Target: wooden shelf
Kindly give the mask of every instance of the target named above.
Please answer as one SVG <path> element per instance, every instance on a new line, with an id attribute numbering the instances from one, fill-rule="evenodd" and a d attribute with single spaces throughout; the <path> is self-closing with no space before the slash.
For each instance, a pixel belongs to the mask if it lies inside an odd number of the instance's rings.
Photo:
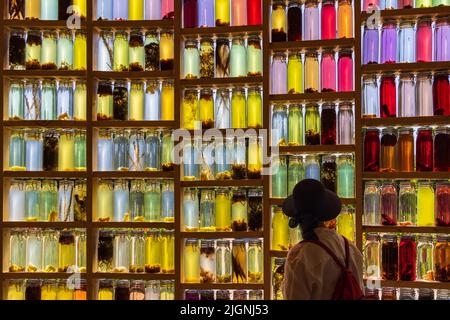
<path id="1" fill-rule="evenodd" d="M 428 116 L 426 117 L 403 117 L 381 118 L 363 118 L 361 121 L 363 127 L 383 127 L 387 126 L 392 127 L 416 126 L 445 125 L 450 125 L 450 117 L 446 116 Z"/>
<path id="2" fill-rule="evenodd" d="M 395 9 L 396 10 L 381 10 L 381 17 L 385 19 L 393 19 L 416 18 L 424 16 L 431 17 L 445 16 L 450 14 L 450 6 L 437 6 L 439 7 L 421 8 Z M 365 21 L 372 13 L 362 12 L 361 15 L 362 21 Z"/>
<path id="3" fill-rule="evenodd" d="M 340 198 L 342 206 L 343 205 L 355 205 L 356 203 L 356 199 L 352 198 Z M 270 204 L 273 205 L 278 206 L 282 206 L 285 200 L 284 198 L 270 198 Z"/>
<path id="4" fill-rule="evenodd" d="M 94 272 L 92 275 L 94 279 L 116 279 L 139 280 L 175 280 L 175 274 L 160 274 L 138 273 L 110 273 Z"/>
<path id="5" fill-rule="evenodd" d="M 321 40 L 299 41 L 277 42 L 272 42 L 269 46 L 272 51 L 297 50 L 310 49 L 314 49 L 319 50 L 325 48 L 332 48 L 353 47 L 355 43 L 354 38 L 343 38 L 339 39 Z"/>
<path id="6" fill-rule="evenodd" d="M 93 124 L 94 127 L 103 128 L 175 128 L 177 122 L 173 121 L 125 121 L 115 120 L 117 121 L 111 120 L 113 121 L 94 121 Z"/>
<path id="7" fill-rule="evenodd" d="M 355 99 L 355 92 L 323 92 L 321 93 L 313 93 L 291 94 L 271 94 L 269 98 L 271 102 L 288 103 L 298 103 L 313 102 L 318 103 L 322 101 L 327 101 L 331 102 L 336 101 L 347 101 Z"/>
<path id="8" fill-rule="evenodd" d="M 113 29 L 117 30 L 132 29 L 142 29 L 140 28 L 149 29 L 153 29 L 157 28 L 164 29 L 174 29 L 174 19 L 164 19 L 162 20 L 132 20 L 134 21 L 126 20 L 97 20 L 92 22 L 93 28 L 104 29 Z"/>
<path id="9" fill-rule="evenodd" d="M 55 120 L 51 120 L 53 121 L 47 120 L 5 120 L 2 124 L 6 127 L 23 127 L 28 128 L 32 127 L 55 128 L 85 128 L 87 127 L 87 121 Z"/>
<path id="10" fill-rule="evenodd" d="M 216 87 L 238 87 L 247 86 L 262 85 L 263 77 L 259 76 L 253 77 L 239 77 L 219 78 L 197 79 L 184 79 L 180 80 L 180 85 L 183 87 L 203 87 L 207 86 Z"/>
<path id="11" fill-rule="evenodd" d="M 95 171 L 91 174 L 96 178 L 107 179 L 120 179 L 132 178 L 151 179 L 175 179 L 175 172 L 151 171 L 111 171 L 105 172 Z"/>
<path id="12" fill-rule="evenodd" d="M 262 25 L 255 25 L 253 26 L 240 26 L 218 27 L 192 28 L 184 28 L 181 30 L 181 34 L 186 37 L 195 36 L 197 35 L 202 36 L 214 36 L 221 35 L 219 36 L 229 35 L 252 34 L 258 33 L 262 33 Z"/>
<path id="13" fill-rule="evenodd" d="M 390 72 L 388 73 L 401 72 L 427 72 L 443 70 L 450 70 L 450 61 L 444 62 L 427 62 L 405 63 L 379 64 L 374 64 L 362 65 L 361 69 L 363 74 L 368 74 L 383 73 Z"/>
<path id="14" fill-rule="evenodd" d="M 368 180 L 368 179 L 377 180 L 416 180 L 414 179 L 421 180 L 450 180 L 450 172 L 363 172 L 363 179 Z"/>
<path id="15" fill-rule="evenodd" d="M 371 280 L 365 279 L 364 281 L 365 283 L 369 282 L 373 283 L 379 281 L 382 287 L 406 288 L 424 288 L 445 289 L 450 289 L 450 282 L 423 281 L 399 281 L 377 280 Z"/>
<path id="16" fill-rule="evenodd" d="M 87 228 L 87 222 L 25 222 L 18 222 L 6 221 L 1 224 L 6 228 L 40 228 L 63 229 Z"/>
<path id="17" fill-rule="evenodd" d="M 286 258 L 288 254 L 288 251 L 284 251 L 270 250 L 270 256 L 276 258 Z"/>
<path id="18" fill-rule="evenodd" d="M 234 283 L 214 284 L 200 284 L 202 283 L 195 284 L 191 284 L 182 283 L 180 286 L 182 290 L 196 290 L 200 289 L 205 290 L 263 290 L 265 285 L 261 284 L 238 284 Z"/>
<path id="19" fill-rule="evenodd" d="M 244 179 L 242 180 L 221 180 L 199 181 L 181 181 L 180 183 L 182 188 L 186 188 L 209 187 L 256 187 L 263 186 L 263 179 Z"/>
<path id="20" fill-rule="evenodd" d="M 35 19 L 31 20 L 5 19 L 4 22 L 5 27 L 14 28 L 28 28 L 39 29 L 49 28 L 68 29 L 66 20 L 41 20 Z M 81 29 L 86 29 L 86 21 L 82 20 L 80 25 Z"/>
<path id="21" fill-rule="evenodd" d="M 49 171 L 5 171 L 3 174 L 4 177 L 13 178 L 56 178 L 54 179 L 62 178 L 60 179 L 68 178 L 72 178 L 76 179 L 83 178 L 87 178 L 88 174 L 87 172 L 69 171 L 65 172 Z"/>
<path id="22" fill-rule="evenodd" d="M 69 71 L 51 70 L 3 70 L 3 76 L 11 78 L 87 78 L 87 72 L 85 71 L 67 70 Z"/>
<path id="23" fill-rule="evenodd" d="M 167 70 L 163 71 L 126 71 L 122 72 L 112 71 L 111 72 L 105 71 L 92 71 L 93 77 L 102 80 L 126 80 L 124 79 L 130 80 L 134 79 L 141 80 L 146 79 L 144 80 L 153 79 L 170 79 L 174 78 L 173 70 Z"/>
<path id="24" fill-rule="evenodd" d="M 263 232 L 251 231 L 243 231 L 241 232 L 181 232 L 181 238 L 186 238 L 186 239 L 190 238 L 197 239 L 220 239 L 227 238 L 225 239 L 232 238 L 238 239 L 255 238 L 263 238 L 264 236 Z"/>
<path id="25" fill-rule="evenodd" d="M 363 226 L 363 231 L 373 233 L 371 232 L 378 233 L 415 233 L 436 234 L 441 233 L 446 234 L 450 234 L 450 227 L 430 227 L 408 226 Z"/>
<path id="26" fill-rule="evenodd" d="M 73 276 L 74 274 L 75 273 L 47 272 L 19 272 L 15 273 L 3 272 L 3 277 L 7 279 L 66 279 Z M 78 275 L 82 278 L 86 278 L 86 273 L 79 273 L 76 275 Z"/>
<path id="27" fill-rule="evenodd" d="M 355 152 L 355 145 L 305 145 L 303 146 L 280 146 L 278 150 L 280 154 L 292 154 L 313 153 L 350 153 Z M 275 147 L 271 147 L 272 151 Z"/>
<path id="28" fill-rule="evenodd" d="M 135 228 L 152 229 L 166 229 L 173 230 L 175 227 L 175 223 L 159 222 L 93 222 L 92 224 L 94 228 L 98 228 L 98 229 L 102 228 L 106 229 L 113 228 L 126 228 L 131 229 Z"/>

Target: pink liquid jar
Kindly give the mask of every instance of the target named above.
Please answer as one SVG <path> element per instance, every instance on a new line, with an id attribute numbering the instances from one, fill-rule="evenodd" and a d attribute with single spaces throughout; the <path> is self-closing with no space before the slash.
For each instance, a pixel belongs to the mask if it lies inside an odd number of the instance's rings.
<path id="1" fill-rule="evenodd" d="M 416 58 L 417 62 L 432 62 L 432 22 L 430 18 L 423 18 L 418 21 L 417 25 L 416 36 Z"/>
<path id="2" fill-rule="evenodd" d="M 349 49 L 344 49 L 339 52 L 338 67 L 338 91 L 343 92 L 353 91 L 353 66 L 352 51 Z"/>
<path id="3" fill-rule="evenodd" d="M 326 50 L 322 52 L 321 69 L 321 92 L 336 92 L 336 71 L 335 52 L 332 50 Z"/>
<path id="4" fill-rule="evenodd" d="M 336 39 L 336 15 L 335 4 L 333 0 L 326 0 L 322 2 L 321 21 L 321 39 Z"/>

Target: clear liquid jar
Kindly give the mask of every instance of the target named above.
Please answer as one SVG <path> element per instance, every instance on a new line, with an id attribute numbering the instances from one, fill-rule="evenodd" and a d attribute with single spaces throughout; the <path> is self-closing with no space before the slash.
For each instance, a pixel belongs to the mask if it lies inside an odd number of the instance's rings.
<path id="1" fill-rule="evenodd" d="M 39 80 L 32 80 L 26 82 L 24 96 L 24 120 L 40 120 L 41 96 L 41 85 Z"/>
<path id="2" fill-rule="evenodd" d="M 416 225 L 417 209 L 417 203 L 416 190 L 414 184 L 410 182 L 401 182 L 399 188 L 399 203 L 398 224 L 402 226 L 407 226 Z"/>
<path id="3" fill-rule="evenodd" d="M 183 211 L 184 231 L 197 231 L 199 228 L 199 209 L 198 194 L 195 189 L 185 189 L 183 197 Z M 217 201 L 216 206 L 217 208 Z"/>
<path id="4" fill-rule="evenodd" d="M 113 139 L 111 131 L 107 130 L 100 130 L 97 143 L 97 171 L 115 171 L 114 162 L 114 146 Z"/>
<path id="5" fill-rule="evenodd" d="M 56 114 L 58 120 L 68 120 L 73 119 L 73 85 L 72 81 L 60 81 L 59 84 L 57 94 L 57 109 Z"/>
<path id="6" fill-rule="evenodd" d="M 145 257 L 145 234 L 144 230 L 135 230 L 131 232 L 131 239 L 130 262 L 130 273 L 144 273 Z"/>
<path id="7" fill-rule="evenodd" d="M 130 221 L 134 221 L 141 222 L 145 220 L 144 215 L 144 182 L 139 180 L 132 180 L 131 182 L 129 200 Z"/>
<path id="8" fill-rule="evenodd" d="M 245 189 L 238 189 L 233 191 L 232 195 L 231 204 L 231 208 L 232 230 L 235 231 L 247 231 L 248 225 L 248 200 Z"/>
<path id="9" fill-rule="evenodd" d="M 354 120 L 353 107 L 351 102 L 344 102 L 339 104 L 337 122 L 338 120 L 338 144 L 354 144 Z"/>
<path id="10" fill-rule="evenodd" d="M 102 71 L 113 71 L 114 59 L 114 53 L 113 49 L 114 43 L 114 37 L 113 32 L 102 30 L 99 35 L 97 47 L 97 70 Z"/>
<path id="11" fill-rule="evenodd" d="M 128 231 L 123 230 L 119 230 L 115 232 L 114 244 L 113 247 L 114 248 L 113 253 L 113 272 L 129 272 L 130 262 L 131 241 L 130 236 Z"/>
<path id="12" fill-rule="evenodd" d="M 74 221 L 74 181 L 68 180 L 63 180 L 59 182 L 58 195 L 58 221 L 66 222 L 70 222 Z"/>
<path id="13" fill-rule="evenodd" d="M 174 162 L 173 158 L 174 146 L 174 142 L 172 139 L 172 133 L 169 131 L 163 133 L 162 140 L 162 152 L 161 159 L 162 171 L 168 172 L 169 171 L 173 171 L 174 169 Z"/>
<path id="14" fill-rule="evenodd" d="M 26 258 L 26 272 L 39 272 L 43 271 L 43 245 L 42 232 L 38 229 L 32 229 L 27 232 Z"/>
<path id="15" fill-rule="evenodd" d="M 25 182 L 21 180 L 12 180 L 8 195 L 9 200 L 8 201 L 9 210 L 8 221 L 25 221 Z"/>
<path id="16" fill-rule="evenodd" d="M 9 143 L 9 170 L 14 171 L 26 171 L 25 152 L 25 147 L 24 132 L 19 130 L 12 130 Z"/>
<path id="17" fill-rule="evenodd" d="M 119 131 L 114 133 L 114 165 L 116 171 L 129 171 L 129 161 L 128 154 L 130 146 L 129 143 L 129 134 L 124 131 Z"/>
<path id="18" fill-rule="evenodd" d="M 145 106 L 144 108 L 145 101 L 144 103 L 145 98 L 144 83 L 140 81 L 132 81 L 130 87 L 129 108 L 129 112 L 128 117 L 130 121 L 140 121 L 144 120 L 144 112 Z"/>
<path id="19" fill-rule="evenodd" d="M 145 182 L 144 199 L 144 221 L 156 222 L 161 221 L 161 186 L 159 182 L 153 180 L 149 180 Z"/>
<path id="20" fill-rule="evenodd" d="M 416 62 L 431 62 L 433 58 L 432 39 L 433 36 L 432 21 L 429 17 L 425 17 L 418 19 L 415 36 L 416 44 Z"/>
<path id="21" fill-rule="evenodd" d="M 363 78 L 363 118 L 375 118 L 380 116 L 379 94 L 378 89 L 378 82 L 376 76 L 367 76 Z"/>
<path id="22" fill-rule="evenodd" d="M 400 23 L 399 30 L 399 35 L 398 42 L 399 40 L 398 51 L 399 49 L 398 56 L 398 62 L 403 63 L 409 63 L 417 61 L 415 56 L 416 52 L 415 25 L 415 21 L 404 20 Z"/>
<path id="23" fill-rule="evenodd" d="M 261 40 L 260 36 L 258 34 L 249 36 L 247 46 L 247 76 L 262 76 L 262 59 L 263 61 L 262 55 Z"/>
<path id="24" fill-rule="evenodd" d="M 141 301 L 145 299 L 145 284 L 144 280 L 132 280 L 130 290 L 130 300 L 141 300 Z M 142 4 L 143 6 L 143 2 L 141 2 Z"/>
<path id="25" fill-rule="evenodd" d="M 237 36 L 238 37 L 233 37 L 232 42 L 230 53 L 230 77 L 243 77 L 247 76 L 247 51 L 245 45 L 245 41 L 243 37 Z"/>
<path id="26" fill-rule="evenodd" d="M 174 200 L 174 182 L 171 180 L 167 180 L 162 183 L 162 221 L 165 222 L 174 222 Z"/>
<path id="27" fill-rule="evenodd" d="M 109 182 L 107 186 L 108 190 L 105 191 L 109 196 L 104 200 L 109 202 L 104 204 L 108 206 L 109 210 L 113 211 L 113 221 L 120 222 L 126 222 L 130 220 L 130 196 L 129 185 L 128 181 L 124 180 L 114 180 L 114 185 L 112 186 Z M 111 201 L 108 197 L 112 197 Z"/>
<path id="28" fill-rule="evenodd" d="M 115 35 L 113 47 L 114 67 L 114 71 L 128 71 L 129 63 L 129 49 L 128 34 L 124 31 L 116 31 Z"/>
<path id="29" fill-rule="evenodd" d="M 194 39 L 188 39 L 185 43 L 184 53 L 183 54 L 183 61 L 184 79 L 196 79 L 200 77 L 200 54 L 198 48 L 198 42 Z"/>
<path id="30" fill-rule="evenodd" d="M 419 73 L 416 77 L 415 89 L 416 105 L 417 110 L 416 111 L 416 116 L 432 116 L 434 111 L 433 110 L 433 86 L 432 77 L 431 73 Z"/>
<path id="31" fill-rule="evenodd" d="M 76 121 L 86 121 L 87 117 L 86 118 L 87 108 L 87 99 L 86 82 L 79 80 L 75 82 L 75 87 L 73 97 L 73 119 Z"/>
<path id="32" fill-rule="evenodd" d="M 25 165 L 27 171 L 43 171 L 43 142 L 42 133 L 38 130 L 33 130 L 31 131 L 26 131 L 25 136 Z"/>
<path id="33" fill-rule="evenodd" d="M 368 279 L 373 280 L 377 280 L 381 279 L 381 250 L 380 235 L 371 233 L 367 233 L 365 237 L 366 239 L 363 252 L 364 254 L 364 276 Z"/>
<path id="34" fill-rule="evenodd" d="M 42 70 L 53 70 L 57 69 L 57 40 L 56 42 L 57 37 L 57 33 L 52 31 L 44 31 L 42 38 L 41 59 L 40 57 L 41 65 Z"/>
<path id="35" fill-rule="evenodd" d="M 145 63 L 145 56 L 144 41 L 142 33 L 139 31 L 131 31 L 129 38 L 129 51 L 128 55 L 129 59 L 129 71 L 144 71 Z"/>
<path id="36" fill-rule="evenodd" d="M 57 43 L 57 59 L 56 63 L 59 70 L 71 70 L 73 67 L 73 56 L 74 52 L 73 36 L 71 31 L 65 30 L 61 30 L 59 33 L 59 37 Z"/>
<path id="37" fill-rule="evenodd" d="M 24 272 L 26 265 L 26 247 L 27 239 L 26 234 L 24 230 L 17 229 L 13 229 L 10 234 L 9 241 L 10 246 L 9 253 L 9 266 L 8 271 L 12 273 L 13 272 Z"/>
<path id="38" fill-rule="evenodd" d="M 27 180 L 25 187 L 25 217 L 26 221 L 34 222 L 39 221 L 40 215 L 40 207 L 39 198 L 41 190 L 41 185 L 40 181 L 32 180 Z"/>
<path id="39" fill-rule="evenodd" d="M 151 281 L 147 281 L 145 288 L 145 300 L 160 300 L 160 282 L 157 280 L 149 280 Z"/>
<path id="40" fill-rule="evenodd" d="M 304 35 L 303 40 L 320 40 L 319 30 L 319 26 L 320 22 L 318 2 L 315 0 L 309 0 L 305 2 L 304 17 Z"/>
<path id="41" fill-rule="evenodd" d="M 376 226 L 381 224 L 381 195 L 379 186 L 376 181 L 370 181 L 365 184 L 364 193 L 364 225 Z"/>
<path id="42" fill-rule="evenodd" d="M 145 90 L 144 105 L 144 120 L 149 121 L 157 121 L 161 119 L 161 96 L 160 85 L 158 81 L 147 81 Z"/>
<path id="43" fill-rule="evenodd" d="M 41 97 L 41 101 L 40 120 L 57 120 L 57 98 L 56 81 L 52 80 L 42 80 Z"/>
<path id="44" fill-rule="evenodd" d="M 229 240 L 218 240 L 216 244 L 215 258 L 216 266 L 215 264 L 216 278 L 216 283 L 231 283 L 232 279 L 232 260 L 231 255 L 230 244 Z"/>
<path id="45" fill-rule="evenodd" d="M 272 146 L 285 146 L 288 139 L 288 120 L 287 107 L 284 105 L 274 105 L 272 113 L 272 128 L 271 132 L 272 142 Z"/>
<path id="46" fill-rule="evenodd" d="M 231 118 L 231 102 L 229 89 L 219 88 L 216 92 L 216 98 L 214 104 L 214 108 L 215 128 L 219 129 L 223 129 L 230 128 Z"/>

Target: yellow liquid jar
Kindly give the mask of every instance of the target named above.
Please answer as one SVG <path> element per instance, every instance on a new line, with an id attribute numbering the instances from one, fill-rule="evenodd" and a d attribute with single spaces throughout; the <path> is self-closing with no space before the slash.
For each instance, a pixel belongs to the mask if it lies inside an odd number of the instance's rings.
<path id="1" fill-rule="evenodd" d="M 353 38 L 353 15 L 351 1 L 347 0 L 340 0 L 338 6 L 337 19 L 338 17 L 338 25 L 337 29 L 338 33 L 338 38 Z"/>
<path id="2" fill-rule="evenodd" d="M 240 239 L 238 240 L 232 240 L 232 259 L 233 263 L 232 280 L 233 283 L 247 283 L 247 253 L 245 241 Z"/>
<path id="3" fill-rule="evenodd" d="M 231 231 L 231 196 L 229 191 L 225 189 L 226 190 L 220 190 L 220 189 L 216 191 L 215 204 L 215 223 L 217 231 Z"/>
<path id="4" fill-rule="evenodd" d="M 8 283 L 7 296 L 7 300 L 25 300 L 25 298 L 24 285 L 23 280 L 9 280 Z"/>
<path id="5" fill-rule="evenodd" d="M 75 268 L 76 264 L 76 250 L 75 237 L 73 231 L 62 231 L 59 236 L 58 253 L 59 258 L 58 269 L 59 272 L 69 272 Z"/>
<path id="6" fill-rule="evenodd" d="M 341 211 L 341 212 L 336 219 L 336 222 L 337 232 L 351 241 L 355 241 L 355 226 L 354 209 L 350 207 L 343 207 Z"/>
<path id="7" fill-rule="evenodd" d="M 124 31 L 117 31 L 115 35 L 114 44 L 113 54 L 114 66 L 114 71 L 128 71 L 129 63 L 129 49 L 128 34 Z"/>
<path id="8" fill-rule="evenodd" d="M 166 81 L 162 83 L 161 98 L 161 120 L 166 121 L 173 121 L 174 119 L 174 86 L 172 81 Z"/>
<path id="9" fill-rule="evenodd" d="M 128 12 L 128 20 L 144 20 L 144 0 L 129 0 L 128 7 L 129 5 Z"/>
<path id="10" fill-rule="evenodd" d="M 25 19 L 40 19 L 40 6 L 41 8 L 40 0 L 27 0 L 29 1 L 25 1 Z"/>
<path id="11" fill-rule="evenodd" d="M 41 300 L 57 300 L 57 291 L 56 280 L 48 279 L 49 280 L 44 280 L 43 284 L 41 288 Z"/>
<path id="12" fill-rule="evenodd" d="M 317 53 L 314 51 L 310 51 L 306 53 L 305 64 L 305 93 L 315 93 L 319 91 L 319 63 Z"/>
<path id="13" fill-rule="evenodd" d="M 185 244 L 184 251 L 184 283 L 200 283 L 200 252 L 199 243 L 197 239 L 187 239 Z"/>
<path id="14" fill-rule="evenodd" d="M 173 274 L 175 271 L 175 265 L 174 261 L 175 257 L 174 244 L 175 243 L 173 231 L 165 231 L 167 232 L 163 232 L 162 238 L 161 263 L 161 269 L 162 273 L 169 274 Z"/>
<path id="15" fill-rule="evenodd" d="M 160 66 L 162 71 L 169 70 L 173 70 L 174 62 L 174 39 L 173 32 L 171 31 L 161 31 L 160 36 Z"/>
<path id="16" fill-rule="evenodd" d="M 75 137 L 73 131 L 68 130 L 66 131 L 61 131 L 58 142 L 58 171 L 74 171 L 74 149 Z"/>
<path id="17" fill-rule="evenodd" d="M 86 19 L 87 15 L 87 0 L 73 0 L 73 4 L 75 13 L 76 15 L 81 17 L 82 19 Z"/>
<path id="18" fill-rule="evenodd" d="M 222 26 L 230 26 L 230 0 L 215 0 L 215 17 L 216 21 L 215 24 L 217 27 Z"/>
<path id="19" fill-rule="evenodd" d="M 244 89 L 240 88 L 235 88 L 232 90 L 231 109 L 232 119 L 231 128 L 246 128 L 246 100 L 245 93 Z"/>
<path id="20" fill-rule="evenodd" d="M 83 31 L 78 30 L 75 34 L 74 49 L 74 70 L 83 70 L 81 71 L 87 70 L 87 44 L 86 33 Z"/>
<path id="21" fill-rule="evenodd" d="M 146 246 L 145 269 L 145 273 L 161 273 L 161 265 L 162 245 L 162 241 L 159 230 L 153 229 L 148 234 L 146 240 Z"/>
<path id="22" fill-rule="evenodd" d="M 289 218 L 285 215 L 281 207 L 277 207 L 273 209 L 274 211 L 272 218 L 272 250 L 281 251 L 288 250 L 289 244 Z"/>
<path id="23" fill-rule="evenodd" d="M 199 106 L 198 95 L 197 90 L 188 89 L 184 91 L 183 106 L 183 123 L 182 127 L 188 130 L 192 130 L 196 129 L 196 123 L 199 117 Z"/>
<path id="24" fill-rule="evenodd" d="M 142 121 L 144 118 L 144 98 L 145 94 L 144 91 L 144 86 L 143 82 L 138 81 L 134 82 L 131 82 L 130 98 L 129 111 L 129 121 Z"/>
<path id="25" fill-rule="evenodd" d="M 67 301 L 70 300 L 74 300 L 74 291 L 73 289 L 69 289 L 66 284 L 66 280 L 61 280 L 58 285 L 56 300 L 63 300 Z"/>
<path id="26" fill-rule="evenodd" d="M 247 157 L 248 161 L 247 166 L 247 171 L 248 179 L 261 179 L 262 162 L 263 154 L 262 142 L 262 138 L 254 137 L 250 137 L 248 141 L 248 153 Z"/>
<path id="27" fill-rule="evenodd" d="M 213 91 L 210 89 L 203 89 L 200 91 L 199 110 L 199 121 L 200 119 L 202 125 L 202 129 L 210 129 L 214 127 L 214 108 Z"/>
<path id="28" fill-rule="evenodd" d="M 99 287 L 97 296 L 97 300 L 114 300 L 113 297 L 114 295 L 113 284 L 111 280 L 110 280 L 103 279 L 99 280 Z"/>
<path id="29" fill-rule="evenodd" d="M 303 93 L 303 80 L 302 78 L 303 72 L 301 52 L 295 52 L 293 53 L 289 54 L 287 70 L 288 74 L 287 79 L 287 83 L 288 87 L 287 89 L 289 94 L 298 94 Z"/>
<path id="30" fill-rule="evenodd" d="M 247 124 L 248 128 L 256 128 L 254 129 L 262 128 L 263 123 L 262 110 L 262 104 L 261 87 L 255 87 L 253 88 L 249 88 L 248 92 L 247 105 L 248 122 Z"/>
<path id="31" fill-rule="evenodd" d="M 435 207 L 435 193 L 432 184 L 429 182 L 419 182 L 417 189 L 417 226 L 434 226 L 435 224 L 434 205 Z"/>
<path id="32" fill-rule="evenodd" d="M 74 120 L 77 121 L 86 121 L 87 117 L 86 118 L 87 110 L 87 99 L 86 82 L 82 81 L 76 81 L 74 95 L 73 99 L 74 111 Z"/>

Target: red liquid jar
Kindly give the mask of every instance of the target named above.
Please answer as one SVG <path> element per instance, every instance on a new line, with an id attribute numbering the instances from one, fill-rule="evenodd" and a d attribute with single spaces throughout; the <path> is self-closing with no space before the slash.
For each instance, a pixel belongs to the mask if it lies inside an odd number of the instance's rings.
<path id="1" fill-rule="evenodd" d="M 391 280 L 396 281 L 398 278 L 398 249 L 397 236 L 390 234 L 385 234 L 382 238 L 382 280 Z"/>
<path id="2" fill-rule="evenodd" d="M 432 62 L 432 20 L 429 18 L 423 18 L 418 21 L 416 35 L 416 58 L 417 62 Z"/>
<path id="3" fill-rule="evenodd" d="M 416 256 L 417 252 L 415 239 L 413 235 L 403 235 L 400 240 L 399 251 L 399 280 L 406 281 L 412 281 L 416 280 Z"/>
<path id="4" fill-rule="evenodd" d="M 247 0 L 247 24 L 250 25 L 261 25 L 262 23 L 262 3 L 261 5 L 262 0 Z"/>
<path id="5" fill-rule="evenodd" d="M 433 134 L 431 128 L 419 128 L 418 131 L 416 141 L 416 171 L 422 172 L 426 172 L 433 171 Z"/>
<path id="6" fill-rule="evenodd" d="M 395 76 L 384 76 L 381 78 L 380 93 L 380 102 L 381 108 L 380 112 L 381 118 L 396 117 L 396 91 Z"/>
<path id="7" fill-rule="evenodd" d="M 336 145 L 336 113 L 334 104 L 322 104 L 321 123 L 321 145 Z"/>
<path id="8" fill-rule="evenodd" d="M 444 127 L 436 129 L 435 133 L 434 146 L 434 171 L 443 172 L 450 171 L 450 134 L 448 129 Z"/>
<path id="9" fill-rule="evenodd" d="M 336 39 L 336 13 L 335 4 L 333 0 L 326 0 L 322 2 L 321 19 L 321 39 Z"/>
<path id="10" fill-rule="evenodd" d="M 433 101 L 434 115 L 446 115 L 446 116 L 450 115 L 450 85 L 447 73 L 436 73 L 434 77 L 433 88 Z"/>
<path id="11" fill-rule="evenodd" d="M 382 225 L 397 225 L 397 211 L 398 203 L 397 190 L 396 186 L 392 183 L 384 183 L 381 188 L 381 209 Z"/>
<path id="12" fill-rule="evenodd" d="M 446 182 L 436 183 L 436 192 L 435 190 L 436 198 L 435 208 L 436 226 L 450 226 L 450 183 Z"/>
<path id="13" fill-rule="evenodd" d="M 352 51 L 347 49 L 347 50 L 344 49 L 339 52 L 338 65 L 338 90 L 341 92 L 346 92 L 353 91 L 353 66 Z"/>
<path id="14" fill-rule="evenodd" d="M 287 15 L 288 25 L 288 41 L 301 41 L 302 39 L 302 13 L 301 4 L 297 1 L 291 1 L 289 4 Z"/>
<path id="15" fill-rule="evenodd" d="M 197 0 L 184 0 L 183 5 L 184 28 L 192 28 L 197 27 L 198 23 L 198 5 Z"/>
<path id="16" fill-rule="evenodd" d="M 380 144 L 379 133 L 378 129 L 368 129 L 365 134 L 364 141 L 364 171 L 369 172 L 375 172 L 379 171 Z"/>

